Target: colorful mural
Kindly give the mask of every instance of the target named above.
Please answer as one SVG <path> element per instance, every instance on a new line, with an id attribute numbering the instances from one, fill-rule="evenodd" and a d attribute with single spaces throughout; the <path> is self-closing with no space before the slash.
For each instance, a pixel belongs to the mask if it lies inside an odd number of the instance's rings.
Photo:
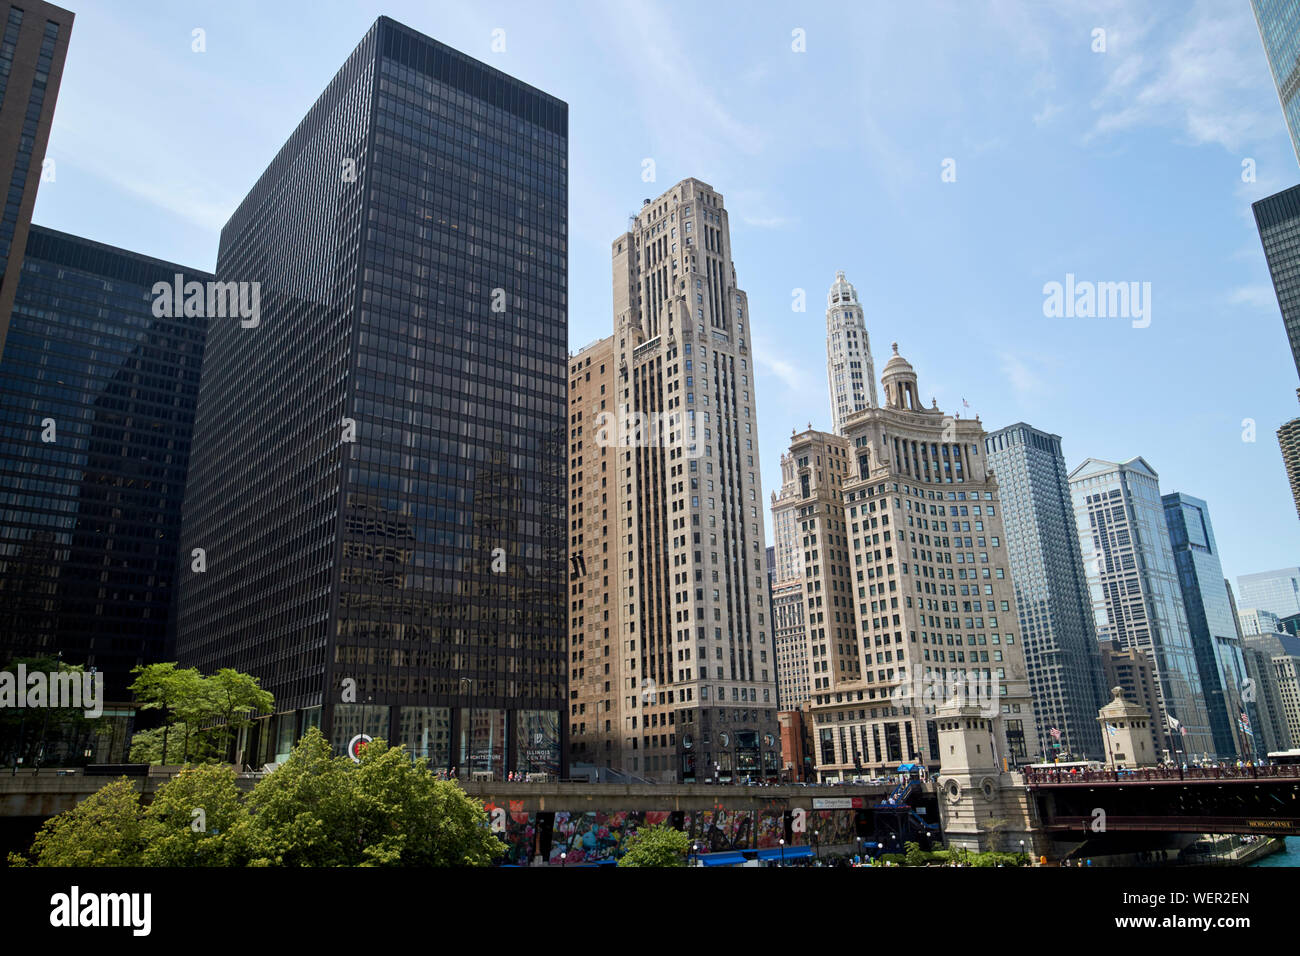
<path id="1" fill-rule="evenodd" d="M 547 815 L 523 812 L 513 800 L 502 839 L 508 847 L 503 863 L 527 863 L 543 852 L 549 864 L 560 865 L 562 853 L 564 865 L 589 865 L 614 861 L 626 847 L 627 840 L 639 827 L 673 822 L 671 811 L 591 811 L 583 813 L 555 811 L 548 845 L 538 819 Z M 718 809 L 686 812 L 681 817 L 682 828 L 704 852 L 776 848 L 784 837 L 790 846 L 811 845 L 815 831 L 819 846 L 847 845 L 855 842 L 855 812 L 851 810 L 819 810 L 806 812 L 806 831 L 786 834 L 786 821 L 783 810 L 734 810 Z"/>

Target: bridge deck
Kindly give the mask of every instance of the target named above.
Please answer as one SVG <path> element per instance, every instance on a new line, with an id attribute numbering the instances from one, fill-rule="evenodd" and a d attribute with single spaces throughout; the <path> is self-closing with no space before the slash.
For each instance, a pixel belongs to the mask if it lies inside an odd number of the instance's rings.
<path id="1" fill-rule="evenodd" d="M 1250 767 L 1162 768 L 1140 768 L 1132 770 L 1092 770 L 1075 773 L 1046 769 L 1025 769 L 1024 774 L 1025 784 L 1032 790 L 1062 788 L 1108 786 L 1253 783 L 1300 778 L 1300 765 L 1279 765 L 1277 766 Z"/>

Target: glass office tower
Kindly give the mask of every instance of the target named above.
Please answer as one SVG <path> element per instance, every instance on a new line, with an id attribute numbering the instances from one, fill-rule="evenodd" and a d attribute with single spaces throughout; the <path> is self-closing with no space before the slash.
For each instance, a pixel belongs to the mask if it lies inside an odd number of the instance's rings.
<path id="1" fill-rule="evenodd" d="M 198 316 L 155 317 L 151 287 L 181 274 L 188 280 L 206 281 L 211 275 L 37 226 L 30 229 L 0 377 L 0 662 L 19 656 L 54 656 L 104 672 L 110 700 L 126 700 L 132 666 L 166 659 L 184 491 L 207 321 Z"/>
<path id="2" fill-rule="evenodd" d="M 1215 751 L 1195 654 L 1185 612 L 1156 473 L 1141 457 L 1118 463 L 1089 458 L 1070 472 L 1069 482 L 1098 641 L 1114 641 L 1117 650 L 1137 649 L 1148 656 L 1155 672 L 1160 713 L 1151 715 L 1160 745 L 1177 762 L 1203 758 Z"/>
<path id="3" fill-rule="evenodd" d="M 1105 752 L 1096 712 L 1108 702 L 1070 492 L 1060 437 L 1021 422 L 989 433 L 985 439 L 986 460 L 1001 488 L 1008 555 L 1038 731 L 1048 759 L 1068 750 L 1072 758 L 1104 759 Z"/>
<path id="4" fill-rule="evenodd" d="M 1280 618 L 1300 613 L 1300 566 L 1237 576 L 1239 596 L 1238 603 L 1240 607 L 1266 610 Z"/>
<path id="5" fill-rule="evenodd" d="M 1181 493 L 1162 495 L 1162 500 L 1186 615 L 1197 661 L 1203 694 L 1217 753 L 1220 758 L 1244 756 L 1251 751 L 1241 718 L 1249 702 L 1241 699 L 1247 676 L 1230 595 L 1222 571 L 1207 506 L 1203 500 Z"/>
<path id="6" fill-rule="evenodd" d="M 277 698 L 275 728 L 260 741 L 263 760 L 282 759 L 305 727 L 320 724 L 339 752 L 359 735 L 383 736 L 460 773 L 561 772 L 565 669 L 567 242 L 567 104 L 383 17 L 353 52 L 222 231 L 217 277 L 257 289 L 261 312 L 254 323 L 213 317 L 197 417 L 195 462 L 185 507 L 184 548 L 203 549 L 206 569 L 184 575 L 178 641 L 183 662 L 207 669 L 230 665 L 255 674 Z"/>
<path id="7" fill-rule="evenodd" d="M 1252 5 L 1286 122 L 1298 160 L 1300 160 L 1300 94 L 1300 41 L 1300 9 L 1293 0 L 1252 0 Z"/>
<path id="8" fill-rule="evenodd" d="M 1252 207 L 1295 366 L 1300 374 L 1300 186 L 1294 186 L 1253 203 Z"/>

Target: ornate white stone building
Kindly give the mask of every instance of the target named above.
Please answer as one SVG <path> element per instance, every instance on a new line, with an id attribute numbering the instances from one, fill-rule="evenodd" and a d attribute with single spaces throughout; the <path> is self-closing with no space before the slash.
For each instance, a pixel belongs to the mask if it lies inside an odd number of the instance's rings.
<path id="1" fill-rule="evenodd" d="M 832 433 L 842 436 L 844 423 L 850 415 L 868 408 L 877 408 L 877 396 L 873 361 L 862 308 L 855 287 L 846 280 L 844 271 L 838 271 L 827 296 L 827 371 L 832 410 Z"/>

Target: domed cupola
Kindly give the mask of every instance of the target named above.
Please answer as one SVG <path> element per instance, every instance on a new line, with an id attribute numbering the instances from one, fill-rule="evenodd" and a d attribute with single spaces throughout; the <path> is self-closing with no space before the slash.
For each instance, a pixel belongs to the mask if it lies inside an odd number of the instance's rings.
<path id="1" fill-rule="evenodd" d="M 899 354 L 897 342 L 892 344 L 893 354 L 883 370 L 882 381 L 885 391 L 886 405 L 890 408 L 922 411 L 918 393 L 917 376 L 911 364 Z"/>

